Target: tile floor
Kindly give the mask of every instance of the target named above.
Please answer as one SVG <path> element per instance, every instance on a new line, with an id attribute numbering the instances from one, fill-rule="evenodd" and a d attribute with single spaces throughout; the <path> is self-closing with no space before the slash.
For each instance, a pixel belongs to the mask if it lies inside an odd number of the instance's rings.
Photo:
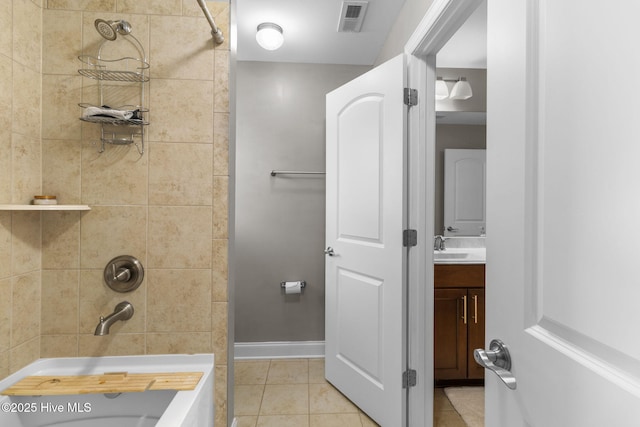
<path id="1" fill-rule="evenodd" d="M 372 421 L 352 403 L 324 379 L 324 359 L 275 359 L 269 360 L 235 361 L 235 415 L 238 420 L 238 427 L 377 427 L 378 425 Z"/>
<path id="2" fill-rule="evenodd" d="M 273 360 L 235 361 L 235 415 L 238 420 L 238 427 L 380 427 L 324 379 L 324 359 L 275 359 Z M 453 407 L 441 388 L 436 388 L 434 392 L 434 427 L 466 427 L 465 423 Z"/>

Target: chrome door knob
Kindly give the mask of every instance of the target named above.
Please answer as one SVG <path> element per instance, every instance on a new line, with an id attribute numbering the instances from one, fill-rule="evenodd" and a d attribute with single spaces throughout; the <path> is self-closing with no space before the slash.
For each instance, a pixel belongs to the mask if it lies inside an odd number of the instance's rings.
<path id="1" fill-rule="evenodd" d="M 333 248 L 329 246 L 324 251 L 325 254 L 329 256 L 334 256 L 336 255 Z"/>
<path id="2" fill-rule="evenodd" d="M 507 348 L 502 341 L 495 339 L 491 341 L 489 350 L 479 349 L 474 349 L 474 359 L 479 365 L 494 372 L 504 383 L 509 389 L 516 390 L 516 379 L 510 371 L 511 367 L 511 360 L 509 352 Z"/>

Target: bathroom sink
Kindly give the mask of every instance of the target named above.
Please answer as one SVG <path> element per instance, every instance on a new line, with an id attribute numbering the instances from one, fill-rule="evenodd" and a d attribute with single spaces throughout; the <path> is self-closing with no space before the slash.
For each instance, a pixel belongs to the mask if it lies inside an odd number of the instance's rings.
<path id="1" fill-rule="evenodd" d="M 486 248 L 448 248 L 441 251 L 433 251 L 433 257 L 434 263 L 441 264 L 454 264 L 458 263 L 481 264 L 485 264 L 486 254 Z"/>

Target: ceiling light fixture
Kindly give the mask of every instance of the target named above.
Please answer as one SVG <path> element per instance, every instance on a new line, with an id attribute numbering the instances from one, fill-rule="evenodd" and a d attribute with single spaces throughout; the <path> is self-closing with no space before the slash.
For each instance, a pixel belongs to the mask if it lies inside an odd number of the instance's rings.
<path id="1" fill-rule="evenodd" d="M 266 22 L 258 25 L 257 28 L 256 39 L 259 45 L 263 48 L 267 50 L 275 50 L 282 46 L 284 40 L 282 27 L 274 23 Z"/>
<path id="2" fill-rule="evenodd" d="M 438 100 L 443 100 L 448 98 L 454 100 L 466 100 L 472 97 L 473 94 L 471 86 L 465 77 L 460 77 L 456 79 L 448 79 L 440 77 L 437 77 L 435 88 L 435 98 Z M 446 82 L 455 82 L 450 92 Z"/>

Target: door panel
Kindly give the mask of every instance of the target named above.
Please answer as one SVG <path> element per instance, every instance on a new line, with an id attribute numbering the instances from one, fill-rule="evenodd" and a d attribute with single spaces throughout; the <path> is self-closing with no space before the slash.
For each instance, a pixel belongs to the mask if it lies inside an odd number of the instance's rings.
<path id="1" fill-rule="evenodd" d="M 333 249 L 333 255 L 326 257 L 326 284 L 325 373 L 328 380 L 383 427 L 403 426 L 406 419 L 402 381 L 406 347 L 404 323 L 405 289 L 404 280 L 405 250 L 402 245 L 402 232 L 405 222 L 404 176 L 406 108 L 403 104 L 405 73 L 404 57 L 400 55 L 327 95 L 327 183 L 326 244 Z"/>
<path id="2" fill-rule="evenodd" d="M 598 90 L 605 76 L 640 67 L 640 56 L 631 53 L 640 33 L 634 17 L 640 13 L 640 3 L 613 0 L 604 7 L 599 1 L 490 0 L 488 49 L 490 69 L 488 76 L 487 243 L 487 340 L 501 338 L 509 347 L 518 389 L 508 392 L 492 373 L 487 373 L 487 426 L 565 426 L 635 426 L 640 415 L 640 343 L 630 331 L 640 294 L 636 268 L 634 219 L 640 215 L 640 204 L 631 184 L 640 182 L 640 148 L 636 136 L 640 105 L 629 94 L 640 89 L 638 79 L 631 79 L 623 90 Z"/>
<path id="3" fill-rule="evenodd" d="M 474 149 L 446 149 L 444 155 L 445 168 L 444 201 L 444 236 L 458 236 L 480 235 L 485 233 L 486 213 L 485 205 L 486 173 L 486 150 Z"/>

